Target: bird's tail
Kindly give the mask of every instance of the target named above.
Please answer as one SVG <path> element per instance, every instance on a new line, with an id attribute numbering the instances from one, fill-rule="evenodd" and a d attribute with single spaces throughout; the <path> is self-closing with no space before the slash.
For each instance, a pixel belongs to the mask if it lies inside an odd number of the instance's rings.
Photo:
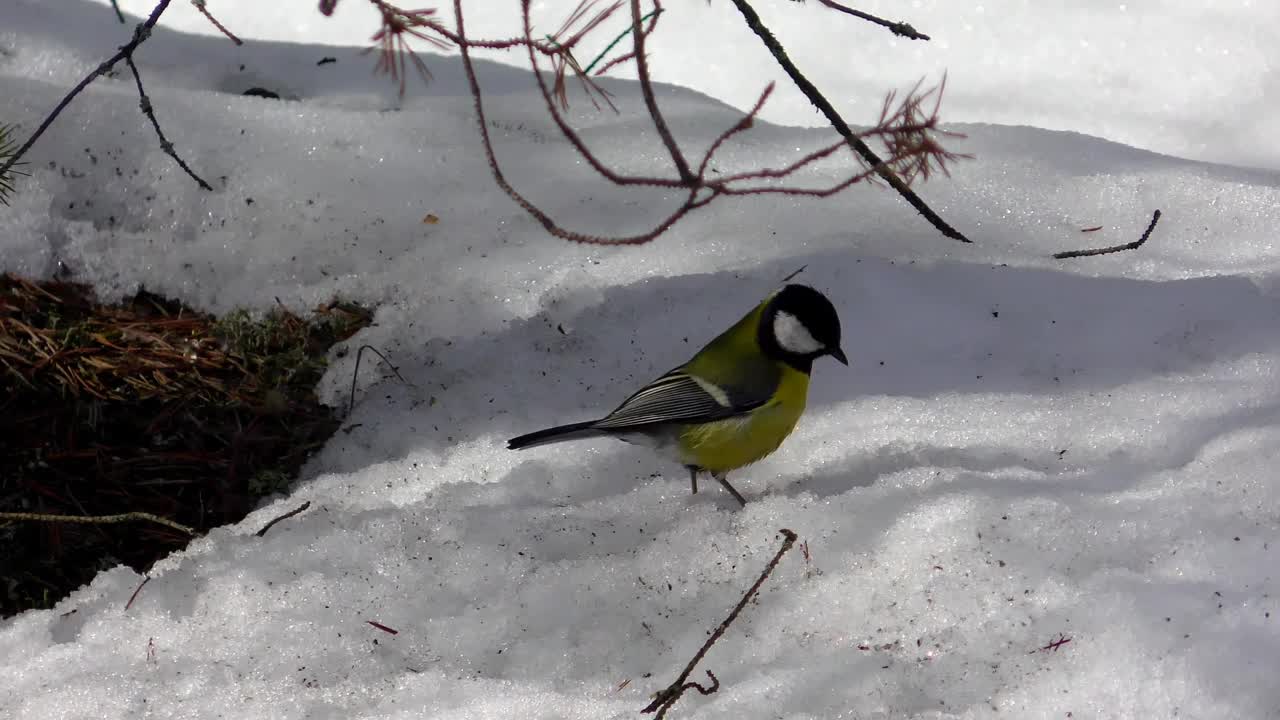
<path id="1" fill-rule="evenodd" d="M 584 438 L 602 434 L 604 432 L 594 428 L 597 421 L 588 421 L 550 428 L 519 436 L 508 441 L 508 449 L 516 450 L 541 445 Z"/>

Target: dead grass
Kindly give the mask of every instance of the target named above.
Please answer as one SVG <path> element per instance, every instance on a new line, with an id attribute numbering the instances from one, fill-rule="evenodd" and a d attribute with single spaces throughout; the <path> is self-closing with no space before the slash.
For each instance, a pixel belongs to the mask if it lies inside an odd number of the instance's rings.
<path id="1" fill-rule="evenodd" d="M 259 319 L 240 311 L 218 319 L 144 291 L 120 305 L 99 305 L 86 286 L 61 282 L 35 283 L 8 275 L 0 276 L 0 511 L 92 516 L 145 511 L 202 530 L 239 520 L 263 497 L 287 489 L 305 459 L 338 428 L 334 410 L 319 404 L 313 390 L 326 367 L 328 349 L 370 323 L 370 312 L 352 304 L 331 302 L 306 319 L 279 307 Z M 189 540 L 180 533 L 156 524 L 92 525 L 23 522 L 0 525 L 0 617 L 34 607 L 47 607 L 103 569 L 123 562 L 140 571 Z"/>

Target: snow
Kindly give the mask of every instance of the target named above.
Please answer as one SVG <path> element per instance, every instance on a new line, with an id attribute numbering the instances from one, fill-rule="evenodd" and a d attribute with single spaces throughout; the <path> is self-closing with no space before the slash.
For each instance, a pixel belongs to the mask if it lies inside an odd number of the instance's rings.
<path id="1" fill-rule="evenodd" d="M 210 7 L 243 36 L 271 38 L 236 49 L 175 7 L 137 57 L 162 123 L 184 158 L 216 188 L 204 194 L 158 148 L 127 75 L 96 82 L 37 145 L 13 206 L 0 211 L 0 270 L 47 277 L 61 263 L 110 297 L 144 286 L 206 309 L 306 307 L 339 295 L 379 305 L 375 323 L 348 343 L 383 348 L 412 385 L 363 365 L 354 415 L 309 466 L 294 492 L 160 562 L 129 608 L 141 576 L 117 567 L 51 609 L 0 621 L 0 716 L 23 718 L 630 718 L 676 675 L 777 550 L 783 526 L 807 540 L 811 561 L 795 549 L 695 672 L 715 671 L 722 690 L 681 699 L 673 718 L 1263 718 L 1280 716 L 1273 670 L 1280 644 L 1275 555 L 1280 537 L 1280 344 L 1278 159 L 1259 121 L 1280 109 L 1274 94 L 1246 97 L 1266 59 L 1249 53 L 1277 12 L 1271 5 L 1157 8 L 1096 3 L 1068 12 L 1005 2 L 979 11 L 923 2 L 906 14 L 935 44 L 909 43 L 872 28 L 823 21 L 814 2 L 789 26 L 802 67 L 848 50 L 850 34 L 876 45 L 815 78 L 856 109 L 938 67 L 951 67 L 945 117 L 966 120 L 952 148 L 976 156 L 920 192 L 976 245 L 943 239 L 888 190 L 858 186 L 832 201 L 767 198 L 717 201 L 642 248 L 588 248 L 553 239 L 492 185 L 456 59 L 428 57 L 436 82 L 401 99 L 358 48 L 370 23 L 320 18 L 313 9 L 226 2 Z M 851 368 L 819 362 L 805 419 L 778 454 L 733 476 L 747 508 L 713 487 L 690 497 L 686 474 L 636 447 L 601 440 L 510 453 L 506 437 L 604 412 L 640 384 L 680 362 L 804 264 L 801 280 L 826 292 L 841 311 Z M 576 230 L 619 233 L 641 231 L 676 198 L 610 190 L 573 162 L 521 70 L 489 62 L 480 69 L 501 162 L 514 183 Z M 100 4 L 19 0 L 0 9 L 0 120 L 30 125 L 128 35 Z M 698 43 L 675 21 L 655 52 L 663 76 L 694 88 L 659 88 L 673 131 L 696 153 L 740 115 L 703 92 L 743 105 L 776 73 L 756 64 L 667 66 L 692 44 L 701 58 L 751 43 L 731 29 Z M 574 110 L 588 143 L 635 171 L 669 172 L 669 160 L 640 120 L 635 86 L 612 81 L 623 116 Z M 780 164 L 827 140 L 819 130 L 761 124 L 723 150 L 724 169 Z M 1063 262 L 1052 251 L 1135 240 L 1157 207 L 1165 216 L 1141 251 Z M 327 402 L 345 404 L 354 358 L 336 358 L 320 389 Z M 1188 38 L 1208 48 L 1230 37 L 1232 61 L 1194 57 Z M 1062 48 L 1085 31 L 1101 50 L 1085 63 Z M 266 521 L 307 501 L 312 508 L 255 537 Z M 295 99 L 278 102 L 238 95 L 258 84 Z M 780 93 L 775 120 L 809 121 Z M 671 12 L 728 13 L 727 3 L 692 3 Z M 1110 102 L 1085 100 L 1098 82 L 1113 88 Z M 834 165 L 811 174 L 814 184 L 839 176 Z"/>
<path id="2" fill-rule="evenodd" d="M 1280 145 L 1275 144 L 1271 111 L 1280 100 L 1280 67 L 1275 50 L 1274 29 L 1280 26 L 1280 3 L 1252 0 L 1175 0 L 1039 2 L 1032 0 L 989 0 L 978 4 L 939 0 L 867 0 L 845 4 L 893 21 L 906 21 L 933 39 L 927 42 L 905 39 L 822 6 L 817 0 L 753 0 L 752 5 L 788 50 L 788 54 L 852 122 L 872 123 L 886 89 L 949 76 L 945 117 L 952 121 L 1016 124 L 1088 133 L 1132 146 L 1194 159 L 1280 169 Z M 654 77 L 689 87 L 739 107 L 750 107 L 761 91 L 761 78 L 780 76 L 775 64 L 728 0 L 664 2 L 668 14 L 652 44 Z M 361 0 L 341 0 L 332 19 L 292 2 L 256 3 L 251 0 L 215 0 L 208 6 L 239 35 L 263 39 L 365 46 L 377 25 L 377 11 Z M 467 31 L 475 36 L 508 37 L 518 34 L 517 0 L 504 0 L 468 14 Z M 826 122 L 792 86 L 782 83 L 763 117 L 783 124 L 823 126 Z M 178 2 L 165 14 L 166 26 L 206 35 L 218 32 L 190 4 Z M 535 27 L 553 31 L 579 0 L 535 1 Z M 122 8 L 144 17 L 152 9 L 152 0 L 118 0 Z M 523 55 L 495 55 L 497 61 L 523 65 Z M 452 3 L 431 4 L 450 18 Z"/>

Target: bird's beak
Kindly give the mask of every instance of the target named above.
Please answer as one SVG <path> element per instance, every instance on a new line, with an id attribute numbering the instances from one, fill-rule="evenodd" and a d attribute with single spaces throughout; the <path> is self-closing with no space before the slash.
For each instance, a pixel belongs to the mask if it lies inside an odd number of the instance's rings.
<path id="1" fill-rule="evenodd" d="M 828 353 L 834 358 L 841 363 L 847 366 L 849 363 L 847 357 L 842 349 L 838 347 Z"/>

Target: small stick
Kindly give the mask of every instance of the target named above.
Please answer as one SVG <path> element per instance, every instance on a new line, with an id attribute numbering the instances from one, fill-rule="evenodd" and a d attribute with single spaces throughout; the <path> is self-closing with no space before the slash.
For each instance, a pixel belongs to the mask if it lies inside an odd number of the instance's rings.
<path id="1" fill-rule="evenodd" d="M 589 74 L 596 65 L 622 40 L 635 29 L 631 27 L 621 33 L 611 42 L 587 65 L 583 71 L 585 74 Z M 662 7 L 658 7 L 648 13 L 641 18 L 641 23 L 647 20 L 664 11 Z"/>
<path id="2" fill-rule="evenodd" d="M 144 89 L 140 75 L 131 55 L 126 55 L 124 59 L 134 77 L 140 100 L 139 105 L 141 110 L 151 123 L 160 141 L 161 149 L 178 163 L 181 169 L 193 179 L 203 190 L 212 191 L 212 187 L 194 172 L 177 153 L 173 145 L 164 134 L 154 113 L 151 101 Z"/>
<path id="3" fill-rule="evenodd" d="M 298 515 L 308 509 L 311 504 L 309 500 L 298 507 L 272 519 L 268 523 L 254 534 L 258 537 L 263 537 L 273 526 L 282 521 Z"/>
<path id="4" fill-rule="evenodd" d="M 909 24 L 905 22 L 891 22 L 865 12 L 845 6 L 831 0 L 818 0 L 825 6 L 846 13 L 889 29 L 895 35 L 915 40 L 921 40 L 930 41 L 930 37 L 917 31 Z"/>
<path id="5" fill-rule="evenodd" d="M 138 596 L 143 587 L 150 581 L 151 577 L 149 575 L 144 577 L 143 581 L 137 586 L 131 595 L 126 605 L 125 610 L 128 611 Z"/>
<path id="6" fill-rule="evenodd" d="M 101 516 L 79 516 L 16 512 L 0 512 L 0 520 L 94 524 L 112 524 L 138 520 L 151 521 L 171 528 L 193 537 L 197 533 L 191 528 L 168 519 L 146 512 L 136 511 L 118 514 Z"/>
<path id="7" fill-rule="evenodd" d="M 852 130 L 830 102 L 790 59 L 782 45 L 763 23 L 748 0 L 732 0 L 747 24 L 762 42 L 797 87 L 824 116 L 832 126 L 864 160 L 870 168 L 944 236 L 966 243 L 972 242 L 963 234 L 950 225 L 917 194 L 862 140 Z"/>
<path id="8" fill-rule="evenodd" d="M 1158 208 L 1154 212 L 1149 224 L 1138 240 L 1132 242 L 1110 247 L 1067 251 L 1056 253 L 1051 257 L 1055 259 L 1064 259 L 1102 255 L 1137 249 L 1147 241 L 1155 228 L 1162 214 Z"/>
<path id="9" fill-rule="evenodd" d="M 206 7 L 206 0 L 191 0 L 192 3 L 201 14 L 221 32 L 238 46 L 243 45 L 243 41 L 233 34 L 216 19 Z"/>
<path id="10" fill-rule="evenodd" d="M 709 650 L 725 632 L 768 578 L 782 558 L 792 547 L 798 538 L 792 530 L 784 528 L 778 532 L 784 536 L 783 544 L 768 564 L 760 576 L 742 597 L 726 619 L 718 626 L 687 665 L 676 681 L 665 689 L 655 693 L 653 701 L 642 710 L 643 714 L 657 712 L 656 720 L 661 720 L 672 705 L 689 689 L 695 689 L 705 696 L 719 690 L 719 681 L 708 669 L 707 673 L 713 683 L 708 689 L 695 682 L 685 682 L 693 670 Z"/>
<path id="11" fill-rule="evenodd" d="M 398 631 L 374 620 L 366 620 L 365 622 L 371 626 L 390 634 L 394 635 L 398 635 Z"/>
<path id="12" fill-rule="evenodd" d="M 412 386 L 400 373 L 397 367 L 392 364 L 384 355 L 371 345 L 365 344 L 358 349 L 349 398 L 348 417 L 354 409 L 354 397 L 360 364 L 363 352 L 367 349 L 377 355 L 393 372 L 401 381 L 407 385 Z"/>
<path id="13" fill-rule="evenodd" d="M 92 82 L 109 71 L 120 61 L 131 57 L 141 43 L 148 39 L 154 26 L 170 4 L 172 0 L 159 0 L 146 20 L 135 28 L 132 39 L 124 45 L 111 57 L 102 63 L 70 90 L 44 119 L 34 132 L 13 155 L 0 166 L 0 177 L 4 176 L 11 168 L 15 166 L 69 104 Z M 211 189 L 206 184 L 201 185 L 207 189 Z"/>

